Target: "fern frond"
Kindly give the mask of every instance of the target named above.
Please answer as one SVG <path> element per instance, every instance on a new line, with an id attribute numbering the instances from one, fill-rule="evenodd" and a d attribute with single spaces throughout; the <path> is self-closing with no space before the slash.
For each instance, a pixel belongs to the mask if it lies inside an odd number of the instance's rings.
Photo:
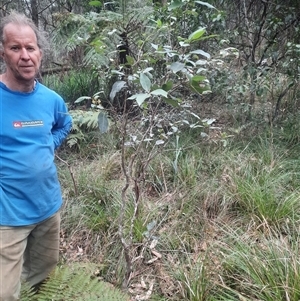
<path id="1" fill-rule="evenodd" d="M 70 266 L 57 267 L 49 276 L 47 280 L 41 286 L 38 292 L 34 296 L 28 288 L 22 288 L 22 301 L 28 300 L 33 301 L 74 301 L 72 300 L 81 301 L 91 301 L 95 300 L 102 301 L 129 301 L 129 296 L 112 286 L 112 285 L 99 280 L 89 269 L 86 265 L 80 264 L 74 264 Z"/>
<path id="2" fill-rule="evenodd" d="M 35 291 L 27 282 L 23 282 L 25 283 L 22 283 L 22 288 L 21 293 L 20 300 L 25 301 L 30 301 L 34 300 Z"/>
<path id="3" fill-rule="evenodd" d="M 82 121 L 82 125 L 85 125 L 88 130 L 97 129 L 98 129 L 98 118 L 99 112 L 97 111 L 87 111 L 87 112 L 84 117 Z"/>

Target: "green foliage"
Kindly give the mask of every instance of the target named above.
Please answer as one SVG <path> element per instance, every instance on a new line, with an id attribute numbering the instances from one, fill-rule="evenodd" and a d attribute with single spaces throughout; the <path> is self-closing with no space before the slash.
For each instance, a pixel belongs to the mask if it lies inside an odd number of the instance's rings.
<path id="1" fill-rule="evenodd" d="M 186 263 L 179 268 L 178 270 L 173 272 L 176 278 L 180 284 L 182 293 L 182 297 L 184 300 L 195 301 L 205 301 L 210 300 L 215 290 L 208 268 L 209 265 L 204 261 L 206 260 L 199 259 L 199 261 Z"/>
<path id="2" fill-rule="evenodd" d="M 139 83 L 144 91 L 144 93 L 135 94 L 128 99 L 135 99 L 140 107 L 147 106 L 145 100 L 152 98 L 155 102 L 155 98 L 161 99 L 169 104 L 173 104 L 174 106 L 178 106 L 181 100 L 172 94 L 176 94 L 176 89 L 189 88 L 190 90 L 200 94 L 211 91 L 210 90 L 208 82 L 205 76 L 195 75 L 193 74 L 198 74 L 202 71 L 199 67 L 199 64 L 203 65 L 199 57 L 204 57 L 207 59 L 211 56 L 203 50 L 191 50 L 192 46 L 190 43 L 201 40 L 205 32 L 204 28 L 191 33 L 188 39 L 180 41 L 178 47 L 174 48 L 170 46 L 163 46 L 152 44 L 154 50 L 154 55 L 163 60 L 168 56 L 175 58 L 169 62 L 165 61 L 166 67 L 165 68 L 171 70 L 163 75 L 165 79 L 160 79 L 152 75 L 150 72 L 156 70 L 151 66 L 144 66 L 146 67 L 143 71 L 138 70 L 128 79 L 134 83 Z M 152 56 L 151 52 L 145 55 L 140 59 L 147 62 Z M 168 88 L 171 79 L 174 84 Z"/>
<path id="3" fill-rule="evenodd" d="M 290 93 L 299 73 L 298 66 L 298 55 L 299 19 L 295 13 L 299 8 L 299 4 L 292 0 L 285 4 L 281 1 L 267 2 L 259 2 L 247 1 L 242 5 L 240 1 L 232 1 L 228 3 L 216 0 L 209 2 L 225 12 L 222 17 L 223 21 L 219 23 L 224 29 L 219 28 L 220 43 L 216 46 L 218 50 L 224 48 L 228 50 L 235 49 L 236 56 L 231 56 L 231 60 L 228 60 L 229 56 L 228 51 L 222 51 L 221 55 L 216 54 L 216 59 L 223 59 L 222 56 L 227 56 L 226 64 L 219 65 L 211 74 L 212 91 L 218 96 L 237 106 L 242 105 L 243 113 L 246 117 L 242 121 L 250 117 L 259 118 L 273 122 L 275 118 L 286 113 L 286 108 L 280 112 L 284 100 L 290 104 L 289 113 L 297 102 L 297 96 Z"/>
<path id="4" fill-rule="evenodd" d="M 66 142 L 69 148 L 75 147 L 80 148 L 80 145 L 85 142 L 87 137 L 85 133 L 88 131 L 89 132 L 98 128 L 98 118 L 99 112 L 90 110 L 86 111 L 87 110 L 71 110 L 70 113 L 72 117 L 73 121 L 73 124 L 71 132 L 67 138 Z"/>
<path id="5" fill-rule="evenodd" d="M 116 19 L 120 17 L 116 14 L 112 12 L 106 12 L 97 13 L 93 12 L 83 15 L 71 13 L 67 14 L 61 14 L 57 16 L 57 22 L 60 24 L 56 31 L 53 38 L 55 44 L 59 45 L 62 41 L 62 39 L 65 44 L 67 53 L 71 52 L 76 50 L 76 48 L 81 46 L 87 48 L 90 43 L 94 43 L 95 48 L 98 50 L 95 54 L 99 53 L 103 53 L 104 49 L 104 45 L 102 40 L 98 38 L 96 44 L 94 42 L 95 36 L 103 31 L 109 24 L 107 21 Z"/>
<path id="6" fill-rule="evenodd" d="M 131 95 L 128 99 L 135 99 L 140 107 L 146 100 L 150 98 L 155 100 L 162 98 L 168 103 L 178 105 L 177 91 L 183 88 L 201 94 L 210 90 L 208 82 L 203 72 L 203 59 L 209 59 L 211 55 L 196 47 L 198 43 L 213 36 L 205 36 L 206 31 L 204 27 L 198 28 L 189 28 L 189 34 L 185 37 L 177 36 L 173 43 L 166 45 L 163 40 L 161 44 L 154 43 L 159 33 L 162 36 L 168 36 L 174 24 L 173 20 L 168 18 L 165 22 L 157 23 L 156 19 L 149 23 L 141 10 L 135 10 L 136 15 L 130 19 L 120 19 L 120 15 L 114 14 L 107 14 L 103 11 L 99 14 L 91 14 L 83 16 L 70 15 L 61 21 L 57 37 L 68 34 L 68 43 L 72 44 L 71 50 L 78 46 L 86 48 L 84 58 L 85 64 L 92 66 L 99 72 L 104 66 L 110 69 L 105 71 L 108 79 L 112 78 L 112 74 L 116 74 L 121 77 L 127 73 L 126 68 L 131 69 L 131 74 L 126 82 L 127 89 L 131 90 Z M 117 45 L 125 34 L 124 42 L 128 43 L 129 53 L 125 70 L 116 60 Z M 108 90 L 110 102 L 114 104 L 116 95 L 124 87 Z M 162 62 L 163 68 L 171 70 L 166 74 L 161 74 L 157 77 L 157 62 Z M 202 7 L 205 3 L 197 0 L 197 6 Z M 179 12 L 175 9 L 170 9 L 171 15 Z M 139 84 L 146 93 L 139 93 L 140 89 Z M 100 21 L 105 18 L 105 24 Z"/>
<path id="7" fill-rule="evenodd" d="M 299 167 L 298 152 L 295 148 L 292 154 L 281 141 L 279 128 L 272 140 L 265 135 L 259 136 L 235 134 L 229 146 L 223 149 L 217 142 L 217 138 L 208 136 L 205 144 L 200 142 L 188 131 L 176 142 L 168 144 L 167 151 L 159 154 L 151 161 L 149 170 L 145 175 L 144 185 L 140 186 L 143 193 L 137 217 L 131 221 L 135 207 L 134 191 L 129 191 L 126 205 L 124 233 L 126 240 L 133 226 L 132 237 L 134 244 L 132 251 L 134 271 L 141 274 L 131 279 L 131 294 L 141 294 L 134 289 L 143 283 L 139 276 L 156 278 L 156 286 L 162 289 L 154 288 L 151 297 L 172 300 L 239 300 L 242 296 L 248 300 L 271 300 L 270 293 L 274 286 L 274 300 L 279 300 L 284 289 L 283 282 L 291 301 L 297 294 L 297 246 L 299 238 Z M 76 178 L 80 197 L 67 199 L 68 210 L 64 218 L 64 226 L 69 220 L 70 237 L 78 237 L 78 227 L 96 231 L 89 237 L 93 258 L 106 266 L 105 272 L 100 273 L 107 280 L 122 283 L 126 270 L 118 234 L 119 213 L 121 206 L 120 195 L 124 180 L 120 168 L 120 153 L 112 145 L 93 160 L 83 160 L 72 165 Z M 174 186 L 174 163 L 178 152 L 177 167 L 178 180 Z M 162 258 L 156 259 L 152 254 L 153 250 L 161 254 Z M 157 244 L 154 250 L 149 247 L 155 237 Z M 62 181 L 65 191 L 71 185 Z M 289 276 L 283 274 L 284 269 L 289 272 Z M 75 208 L 80 208 L 75 216 Z M 294 284 L 291 277 L 295 277 Z"/>
<path id="8" fill-rule="evenodd" d="M 300 140 L 300 130 L 299 132 L 300 126 L 300 121 L 299 116 L 297 112 L 294 113 L 296 114 L 289 114 L 282 122 L 282 123 L 278 125 L 282 128 L 279 134 L 281 139 L 291 147 L 295 145 L 299 144 Z"/>
<path id="9" fill-rule="evenodd" d="M 162 43 L 164 44 L 164 39 L 171 41 L 172 48 L 177 42 L 177 37 L 182 37 L 180 38 L 186 39 L 190 36 L 191 32 L 194 32 L 198 30 L 207 26 L 208 22 L 207 16 L 211 14 L 215 14 L 217 11 L 214 6 L 213 6 L 207 2 L 202 1 L 188 0 L 178 0 L 170 2 L 169 5 L 157 8 L 154 13 L 154 18 L 159 28 L 166 26 L 169 28 L 168 32 L 169 33 L 162 37 Z"/>
<path id="10" fill-rule="evenodd" d="M 55 74 L 51 75 L 51 73 L 43 78 L 43 83 L 47 86 L 55 91 L 63 97 L 66 102 L 72 105 L 80 96 L 85 95 L 93 95 L 97 92 L 101 90 L 101 86 L 99 81 L 97 77 L 97 73 L 93 72 L 90 68 L 87 69 L 81 68 L 78 70 L 76 69 L 64 72 L 62 71 L 59 75 Z"/>
<path id="11" fill-rule="evenodd" d="M 96 143 L 102 144 L 103 149 L 98 149 L 97 157 L 90 149 L 90 153 L 80 148 L 80 155 L 85 157 L 84 159 L 75 161 L 72 165 L 76 166 L 77 171 L 75 176 L 78 195 L 74 198 L 72 195 L 72 199 L 66 209 L 68 219 L 77 219 L 76 214 L 80 214 L 80 219 L 86 226 L 89 230 L 104 233 L 110 228 L 117 218 L 120 209 L 119 200 L 120 189 L 118 186 L 121 184 L 113 182 L 120 176 L 120 170 L 119 155 L 117 152 L 113 154 L 107 154 L 108 149 L 112 149 L 114 145 L 109 145 L 106 149 L 104 146 L 107 142 L 105 137 L 101 137 Z M 85 161 L 87 156 L 92 158 L 93 165 L 90 165 Z M 66 176 L 61 173 L 61 179 L 64 183 L 69 181 Z M 109 135 L 108 139 L 113 139 Z"/>
<path id="12" fill-rule="evenodd" d="M 27 301 L 31 301 L 36 300 L 35 297 L 36 292 L 35 291 L 27 282 L 22 282 L 21 291 L 21 300 Z"/>
<path id="13" fill-rule="evenodd" d="M 99 130 L 101 134 L 108 132 L 109 128 L 109 121 L 107 115 L 101 106 L 95 104 L 92 108 L 85 110 L 78 109 L 70 110 L 70 114 L 71 114 L 73 121 L 72 129 L 69 135 L 66 140 L 67 145 L 71 148 L 75 147 L 80 148 L 80 145 L 85 142 L 87 137 L 87 133 L 90 133 L 96 130 Z M 80 97 L 75 103 L 83 100 L 87 98 L 91 100 L 91 97 Z"/>
<path id="14" fill-rule="evenodd" d="M 97 129 L 98 125 L 98 118 L 99 112 L 97 111 L 87 110 L 89 111 L 77 110 L 72 110 L 71 113 L 73 119 L 75 124 L 78 128 L 80 128 L 88 130 L 92 130 Z"/>
<path id="15" fill-rule="evenodd" d="M 268 22 L 262 22 L 263 35 L 259 35 L 260 5 L 269 5 L 272 9 L 275 2 L 251 2 L 254 6 L 247 10 L 250 23 L 246 24 L 245 13 L 239 1 L 211 1 L 173 0 L 164 6 L 144 7 L 144 12 L 135 8 L 126 14 L 130 7 L 129 2 L 120 1 L 120 14 L 106 14 L 107 23 L 97 24 L 97 17 L 101 21 L 105 14 L 78 16 L 71 16 L 70 25 L 73 29 L 69 43 L 85 48 L 83 62 L 93 67 L 104 80 L 99 90 L 81 94 L 77 102 L 92 101 L 95 94 L 105 98 L 106 107 L 116 127 L 107 134 L 96 135 L 93 159 L 80 149 L 80 161 L 73 164 L 79 196 L 75 199 L 71 196 L 67 203 L 65 218 L 71 220 L 73 227 L 68 226 L 74 237 L 79 226 L 96 232 L 90 237 L 93 250 L 89 255 L 107 265 L 103 277 L 119 284 L 126 278 L 131 293 L 138 299 L 161 300 L 299 300 L 298 262 L 299 224 L 299 159 L 297 114 L 285 115 L 286 111 L 297 108 L 297 64 L 292 61 L 298 52 L 298 45 L 291 35 L 293 28 L 285 37 L 292 40 L 286 49 L 277 47 L 282 46 L 279 38 L 270 39 L 275 30 L 284 36 L 284 22 L 293 20 L 293 7 L 286 6 L 287 20 L 271 19 L 271 14 L 265 17 Z M 92 130 L 98 131 L 97 124 L 102 108 L 92 107 L 90 111 L 74 111 L 74 119 L 83 139 Z M 119 54 L 116 49 L 125 30 L 131 51 L 124 66 L 115 61 Z M 114 105 L 126 99 L 130 114 L 114 114 Z M 287 55 L 272 65 L 272 59 L 278 49 Z M 249 31 L 259 39 L 255 51 L 246 42 L 252 42 Z M 286 120 L 282 119 L 279 127 L 274 122 L 279 115 L 291 117 Z M 271 57 L 271 64 L 263 65 L 261 58 Z M 147 280 L 154 278 L 155 286 L 147 287 Z M 249 50 L 256 53 L 245 63 Z M 70 186 L 65 178 L 63 185 L 67 192 Z M 226 100 L 226 111 L 224 103 L 216 103 L 221 98 Z M 249 112 L 254 112 L 249 123 Z M 266 49 L 265 43 L 273 41 Z M 273 28 L 264 28 L 273 23 Z M 104 127 L 107 122 L 101 119 Z"/>
<path id="16" fill-rule="evenodd" d="M 128 301 L 129 297 L 114 287 L 112 285 L 99 280 L 95 274 L 93 274 L 92 269 L 88 265 L 78 264 L 71 267 L 66 266 L 64 267 L 58 267 L 53 271 L 45 282 L 40 287 L 37 293 L 33 296 L 26 288 L 21 292 L 21 300 L 30 300 L 49 301 L 53 300 L 57 301 L 64 300 L 68 301 L 75 300 L 80 300 L 84 301 L 89 300 L 104 300 L 110 301 L 116 300 Z M 94 266 L 95 270 L 96 266 Z"/>
<path id="17" fill-rule="evenodd" d="M 281 237 L 272 236 L 268 241 L 261 239 L 255 242 L 247 235 L 239 235 L 238 230 L 228 229 L 233 234 L 229 234 L 227 243 L 220 247 L 224 255 L 224 258 L 222 263 L 223 269 L 222 281 L 220 285 L 221 290 L 220 295 L 226 296 L 230 295 L 232 300 L 262 300 L 266 301 L 279 300 L 298 300 L 300 296 L 299 275 L 299 265 L 297 241 L 292 244 L 290 244 Z"/>
<path id="18" fill-rule="evenodd" d="M 262 175 L 258 179 L 252 178 L 250 181 L 244 178 L 242 178 L 236 181 L 237 189 L 237 193 L 236 197 L 238 203 L 241 207 L 241 212 L 250 214 L 257 223 L 271 227 L 280 227 L 285 224 L 286 218 L 288 216 L 294 216 L 297 218 L 299 210 L 299 199 L 297 193 L 290 193 L 284 189 L 280 191 L 282 189 L 281 185 L 285 183 L 278 183 L 278 180 L 282 180 L 281 175 L 275 175 L 271 176 L 267 175 Z M 288 178 L 288 175 L 284 176 Z"/>
<path id="19" fill-rule="evenodd" d="M 122 39 L 120 36 L 122 32 L 140 30 L 143 25 L 142 18 L 151 10 L 151 6 L 146 6 L 138 1 L 131 0 L 130 3 L 127 1 L 119 1 L 119 8 L 114 11 L 103 9 L 99 13 L 92 12 L 82 15 L 70 13 L 66 14 L 59 14 L 57 17 L 58 26 L 54 34 L 54 41 L 57 46 L 63 43 L 67 46 L 63 49 L 71 55 L 76 50 L 81 49 L 84 54 L 80 62 L 87 66 L 92 66 L 100 72 L 101 77 L 105 71 L 102 68 L 112 67 L 115 63 L 117 52 L 117 45 L 119 45 Z M 130 6 L 130 15 L 126 9 Z M 118 0 L 113 3 L 117 4 Z M 110 1 L 107 5 L 112 4 Z"/>

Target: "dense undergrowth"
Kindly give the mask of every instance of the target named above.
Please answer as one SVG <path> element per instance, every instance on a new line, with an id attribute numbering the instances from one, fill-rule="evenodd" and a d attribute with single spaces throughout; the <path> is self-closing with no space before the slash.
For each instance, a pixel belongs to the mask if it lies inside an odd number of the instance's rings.
<path id="1" fill-rule="evenodd" d="M 109 132 L 101 135 L 97 132 L 79 151 L 70 153 L 67 148 L 60 150 L 59 172 L 65 199 L 63 212 L 61 265 L 91 262 L 98 277 L 120 288 L 124 286 L 127 265 L 119 229 L 122 222 L 126 233 L 132 233 L 131 261 L 132 269 L 126 288 L 134 300 L 298 300 L 300 295 L 299 262 L 299 220 L 300 210 L 299 193 L 300 167 L 298 138 L 297 119 L 274 127 L 253 123 L 243 130 L 237 131 L 238 125 L 220 118 L 220 112 L 216 111 L 210 116 L 217 119 L 214 128 L 208 131 L 208 136 L 202 137 L 198 129 L 189 129 L 170 139 L 166 146 L 151 161 L 139 186 L 140 198 L 136 215 L 134 191 L 130 191 L 126 200 L 126 206 L 122 208 L 122 191 L 125 181 L 122 165 L 122 149 L 117 125 L 112 125 Z M 61 159 L 67 160 L 68 166 Z"/>
<path id="2" fill-rule="evenodd" d="M 299 243 L 300 237 L 299 166 L 300 137 L 299 94 L 300 34 L 299 1 L 211 0 L 163 0 L 63 1 L 6 1 L 2 16 L 14 9 L 27 13 L 52 36 L 51 55 L 45 52 L 42 74 L 43 83 L 61 95 L 68 105 L 73 119 L 73 128 L 65 143 L 57 153 L 56 160 L 64 198 L 62 213 L 60 264 L 36 295 L 24 284 L 21 300 L 101 300 L 204 301 L 300 301 Z"/>
<path id="3" fill-rule="evenodd" d="M 91 1 L 85 14 L 59 12 L 56 16 L 57 24 L 53 37 L 58 62 L 63 54 L 69 68 L 43 78 L 45 84 L 62 95 L 69 106 L 74 125 L 65 145 L 58 151 L 56 159 L 65 202 L 62 210 L 61 259 L 58 269 L 46 283 L 46 291 L 34 296 L 39 300 L 46 298 L 48 290 L 53 288 L 55 296 L 50 300 L 69 300 L 73 285 L 78 286 L 74 291 L 80 295 L 79 286 L 93 285 L 93 299 L 109 301 L 98 295 L 97 283 L 107 282 L 129 295 L 120 295 L 121 299 L 164 301 L 168 300 L 207 301 L 225 300 L 298 301 L 300 293 L 299 264 L 299 145 L 299 19 L 296 13 L 299 5 L 294 1 L 236 1 L 203 1 L 189 0 L 153 1 L 125 0 L 113 9 L 106 9 L 104 1 Z M 69 289 L 58 297 L 55 291 L 61 280 Z"/>

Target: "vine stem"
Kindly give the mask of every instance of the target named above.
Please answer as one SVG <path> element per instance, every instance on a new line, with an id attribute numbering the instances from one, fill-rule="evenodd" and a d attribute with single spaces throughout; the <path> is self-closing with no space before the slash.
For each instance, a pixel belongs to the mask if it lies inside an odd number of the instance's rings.
<path id="1" fill-rule="evenodd" d="M 74 192 L 76 197 L 78 196 L 78 192 L 75 180 L 71 167 L 68 163 L 68 162 L 64 160 L 59 156 L 56 153 L 55 156 L 56 158 L 67 166 L 72 179 L 73 184 L 74 188 Z"/>

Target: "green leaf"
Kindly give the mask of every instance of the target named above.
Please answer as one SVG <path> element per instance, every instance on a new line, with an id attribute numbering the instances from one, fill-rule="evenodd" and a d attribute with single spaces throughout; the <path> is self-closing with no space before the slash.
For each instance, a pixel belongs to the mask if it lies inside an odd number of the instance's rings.
<path id="1" fill-rule="evenodd" d="M 140 83 L 143 88 L 146 92 L 149 92 L 151 87 L 151 82 L 149 78 L 146 74 L 142 73 L 140 75 Z"/>
<path id="2" fill-rule="evenodd" d="M 154 68 L 152 67 L 148 67 L 142 72 L 145 73 L 149 73 L 149 72 L 154 70 Z"/>
<path id="3" fill-rule="evenodd" d="M 178 100 L 174 99 L 172 99 L 168 98 L 164 100 L 166 103 L 174 107 L 179 107 L 179 105 Z"/>
<path id="4" fill-rule="evenodd" d="M 199 120 L 200 120 L 200 117 L 196 114 L 192 112 L 190 112 L 190 114 Z"/>
<path id="5" fill-rule="evenodd" d="M 147 98 L 151 97 L 150 96 L 149 94 L 138 94 L 136 100 L 138 105 L 141 106 Z"/>
<path id="6" fill-rule="evenodd" d="M 162 96 L 166 98 L 168 97 L 168 93 L 162 89 L 157 89 L 153 91 L 149 94 L 153 95 Z"/>
<path id="7" fill-rule="evenodd" d="M 156 22 L 158 28 L 161 28 L 163 24 L 161 20 L 159 18 Z"/>
<path id="8" fill-rule="evenodd" d="M 135 99 L 138 105 L 141 106 L 146 99 L 152 96 L 148 93 L 140 93 L 142 94 L 137 94 L 133 95 L 127 99 Z"/>
<path id="9" fill-rule="evenodd" d="M 195 77 L 194 75 L 191 79 L 192 82 L 197 82 L 198 83 L 203 81 L 207 79 L 206 78 L 205 76 L 197 75 Z"/>
<path id="10" fill-rule="evenodd" d="M 89 4 L 91 6 L 98 7 L 102 6 L 102 2 L 100 1 L 90 1 Z"/>
<path id="11" fill-rule="evenodd" d="M 172 81 L 168 81 L 168 82 L 162 85 L 162 89 L 166 91 L 170 91 L 171 90 L 173 86 L 173 82 Z"/>
<path id="12" fill-rule="evenodd" d="M 169 5 L 168 9 L 169 11 L 175 9 L 176 9 L 183 6 L 184 4 L 185 3 L 180 0 L 175 0 Z"/>
<path id="13" fill-rule="evenodd" d="M 210 4 L 206 2 L 200 1 L 195 1 L 195 3 L 199 3 L 198 4 L 206 6 L 213 9 L 217 9 L 215 7 Z"/>
<path id="14" fill-rule="evenodd" d="M 158 145 L 164 144 L 166 142 L 163 140 L 157 140 L 155 144 Z"/>
<path id="15" fill-rule="evenodd" d="M 207 119 L 204 119 L 201 121 L 207 125 L 210 125 L 214 123 L 216 120 L 215 118 L 205 118 Z"/>
<path id="16" fill-rule="evenodd" d="M 198 49 L 198 50 L 191 51 L 190 54 L 198 54 L 203 56 L 209 59 L 210 58 L 210 54 L 202 50 Z"/>
<path id="17" fill-rule="evenodd" d="M 123 72 L 121 72 L 117 70 L 111 70 L 112 75 L 113 74 L 124 75 L 126 74 Z"/>
<path id="18" fill-rule="evenodd" d="M 82 96 L 78 98 L 77 98 L 74 103 L 79 103 L 85 100 L 89 100 L 92 98 L 88 96 Z"/>
<path id="19" fill-rule="evenodd" d="M 151 43 L 151 45 L 156 51 L 158 49 L 158 45 L 156 44 Z"/>
<path id="20" fill-rule="evenodd" d="M 133 57 L 126 55 L 126 62 L 127 60 L 126 64 L 129 64 L 131 67 L 134 63 L 135 62 Z"/>
<path id="21" fill-rule="evenodd" d="M 191 82 L 191 86 L 194 90 L 200 94 L 202 94 L 207 91 L 210 91 L 210 88 L 208 84 L 196 82 Z"/>
<path id="22" fill-rule="evenodd" d="M 183 41 L 180 41 L 179 44 L 181 47 L 186 47 L 190 46 L 190 44 Z"/>
<path id="23" fill-rule="evenodd" d="M 101 133 L 106 133 L 108 131 L 109 123 L 107 116 L 104 112 L 100 112 L 98 115 L 98 123 L 99 129 Z"/>
<path id="24" fill-rule="evenodd" d="M 117 81 L 113 84 L 112 89 L 109 96 L 111 101 L 113 101 L 117 93 L 121 91 L 123 88 L 124 87 L 126 86 L 126 82 L 124 81 Z"/>
<path id="25" fill-rule="evenodd" d="M 195 41 L 201 39 L 201 37 L 205 34 L 206 30 L 205 28 L 201 28 L 197 30 L 190 34 L 189 38 L 188 39 L 189 42 Z"/>
<path id="26" fill-rule="evenodd" d="M 213 38 L 218 37 L 220 36 L 215 34 L 213 35 L 205 36 L 201 38 L 201 42 L 202 41 Z"/>
<path id="27" fill-rule="evenodd" d="M 157 224 L 157 222 L 155 221 L 153 221 L 147 225 L 147 229 L 149 232 L 154 229 L 154 228 Z"/>
<path id="28" fill-rule="evenodd" d="M 206 82 L 207 78 L 205 76 L 197 75 L 195 76 L 193 76 L 190 80 L 191 87 L 197 92 L 201 94 L 206 91 L 210 91 L 210 87 L 208 83 Z"/>
<path id="29" fill-rule="evenodd" d="M 170 69 L 175 73 L 176 73 L 184 69 L 185 65 L 184 63 L 179 62 L 175 62 L 170 65 Z"/>

